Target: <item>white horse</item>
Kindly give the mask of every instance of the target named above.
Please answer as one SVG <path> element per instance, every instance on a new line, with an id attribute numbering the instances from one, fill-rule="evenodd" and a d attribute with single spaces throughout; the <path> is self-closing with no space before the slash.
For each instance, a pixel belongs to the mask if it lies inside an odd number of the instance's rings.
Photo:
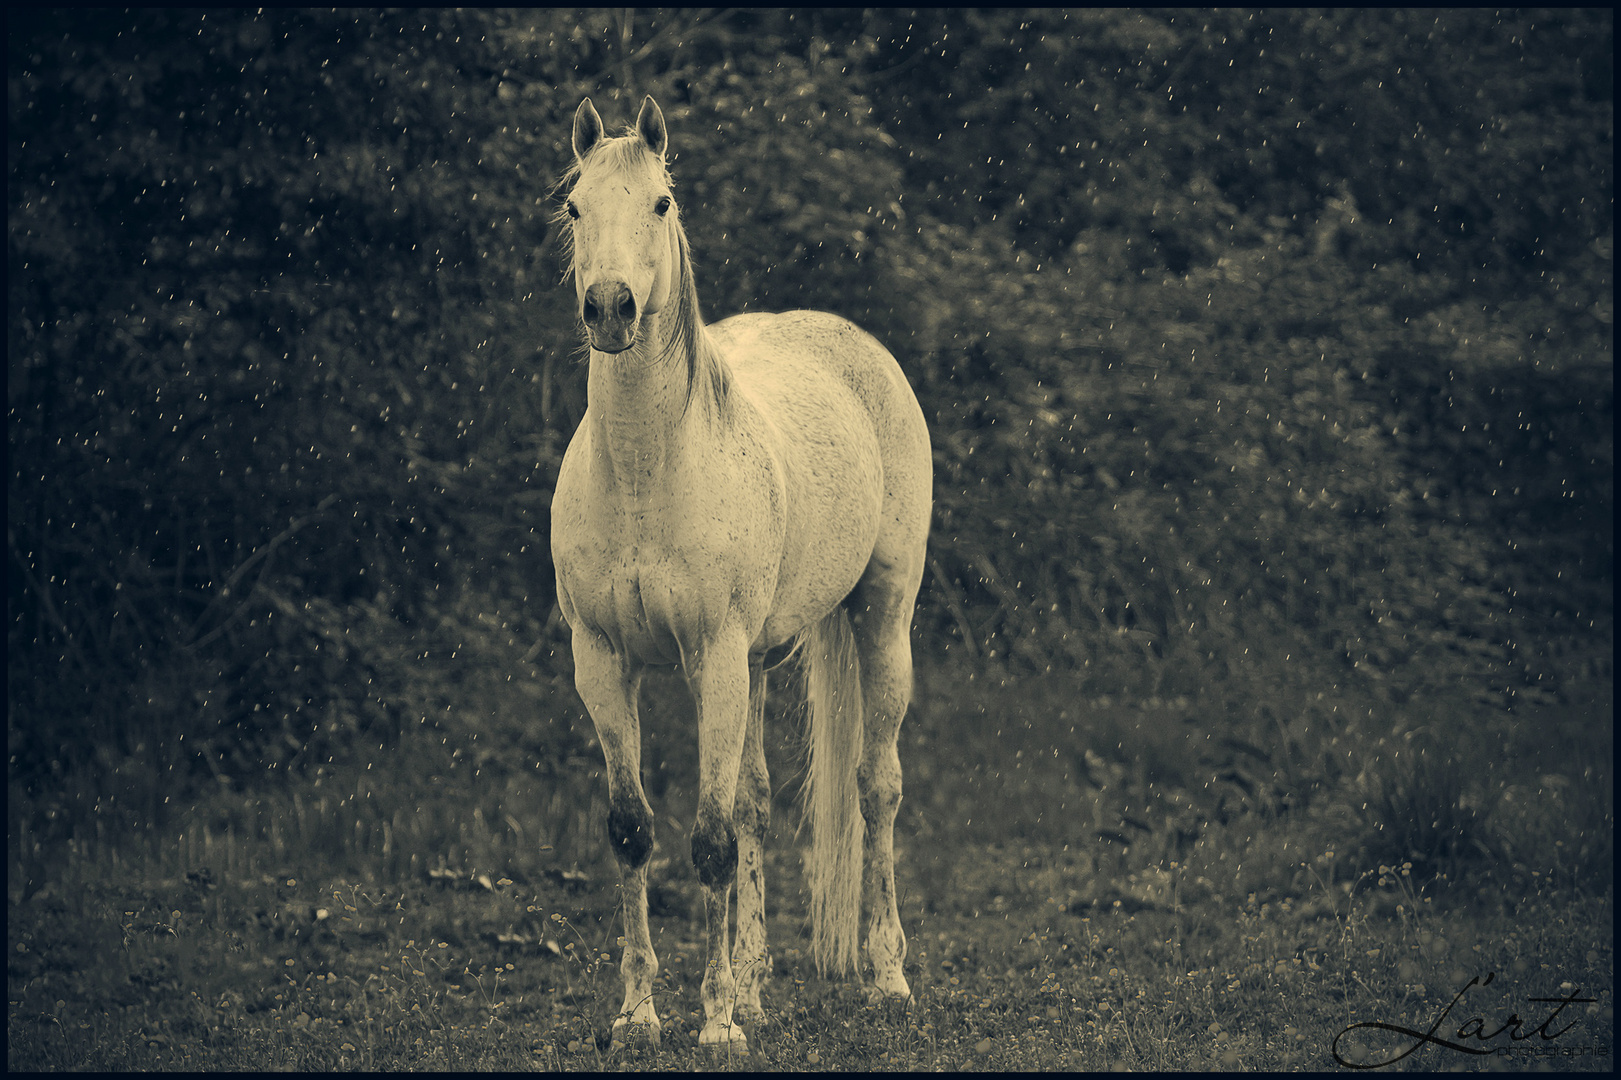
<path id="1" fill-rule="evenodd" d="M 923 570 L 931 510 L 931 451 L 924 416 L 897 362 L 875 339 L 841 317 L 812 311 L 739 315 L 709 327 L 701 320 L 689 251 L 665 162 L 668 132 L 659 106 L 648 96 L 632 129 L 611 139 L 588 98 L 574 117 L 572 189 L 558 221 L 568 224 L 579 311 L 590 346 L 587 411 L 565 454 L 552 506 L 552 546 L 560 608 L 571 629 L 576 686 L 593 720 L 605 756 L 609 791 L 608 832 L 621 868 L 625 931 L 623 1004 L 614 1025 L 637 1024 L 656 1042 L 661 1028 L 652 993 L 658 965 L 648 930 L 646 884 L 655 823 L 642 786 L 637 697 L 647 666 L 680 666 L 697 706 L 700 776 L 691 854 L 703 891 L 708 932 L 701 1044 L 744 1044 L 734 1019 L 762 1019 L 760 988 L 768 971 L 762 849 L 771 806 L 762 730 L 768 648 L 803 647 L 812 744 L 805 802 L 813 839 L 807 859 L 815 962 L 827 975 L 856 972 L 864 884 L 872 997 L 910 998 L 893 878 L 893 825 L 902 790 L 896 737 L 911 694 L 910 621 Z M 728 954 L 728 907 L 734 876 L 738 892 L 737 943 Z"/>

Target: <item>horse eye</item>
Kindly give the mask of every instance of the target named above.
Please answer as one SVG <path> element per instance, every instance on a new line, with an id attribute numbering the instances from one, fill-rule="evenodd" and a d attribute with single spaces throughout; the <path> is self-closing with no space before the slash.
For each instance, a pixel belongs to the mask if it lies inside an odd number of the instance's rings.
<path id="1" fill-rule="evenodd" d="M 567 213 L 571 219 L 577 220 L 580 216 L 575 204 L 569 199 L 565 204 Z"/>
<path id="2" fill-rule="evenodd" d="M 662 217 L 666 215 L 672 204 L 672 200 L 667 196 L 659 198 L 655 205 L 655 213 Z"/>

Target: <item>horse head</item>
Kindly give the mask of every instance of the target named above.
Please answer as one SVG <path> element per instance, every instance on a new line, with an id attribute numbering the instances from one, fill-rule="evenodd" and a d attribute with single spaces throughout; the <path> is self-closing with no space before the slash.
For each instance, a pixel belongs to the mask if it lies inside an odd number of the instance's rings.
<path id="1" fill-rule="evenodd" d="M 674 302 L 681 272 L 678 219 L 665 160 L 668 138 L 664 117 L 651 95 L 645 99 L 633 129 L 622 137 L 606 138 L 602 120 L 588 97 L 582 101 L 575 115 L 572 139 L 579 175 L 565 206 L 573 234 L 573 270 L 581 317 L 593 349 L 614 355 L 636 345 L 643 315 L 655 314 Z"/>

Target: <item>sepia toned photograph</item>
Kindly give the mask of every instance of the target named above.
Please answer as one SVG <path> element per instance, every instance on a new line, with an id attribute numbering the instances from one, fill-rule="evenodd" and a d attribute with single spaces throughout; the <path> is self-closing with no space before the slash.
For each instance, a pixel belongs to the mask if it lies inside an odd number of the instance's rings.
<path id="1" fill-rule="evenodd" d="M 1614 15 L 1612 9 L 995 9 L 8 9 L 8 1071 L 548 1071 L 1614 1071 Z"/>

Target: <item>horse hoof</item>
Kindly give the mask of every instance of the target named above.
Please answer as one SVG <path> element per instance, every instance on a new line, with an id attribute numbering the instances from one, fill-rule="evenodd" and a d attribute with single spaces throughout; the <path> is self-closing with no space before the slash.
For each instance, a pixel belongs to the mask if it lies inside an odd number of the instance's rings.
<path id="1" fill-rule="evenodd" d="M 622 1015 L 614 1019 L 611 1031 L 611 1038 L 632 1046 L 642 1042 L 651 1047 L 656 1047 L 660 1044 L 661 1034 L 661 1025 L 656 1021 L 634 1021 Z"/>
<path id="2" fill-rule="evenodd" d="M 891 986 L 869 985 L 866 989 L 867 1000 L 870 1005 L 877 1005 L 888 1002 L 905 1004 L 909 1006 L 914 1000 L 905 980 L 900 980 L 898 986 Z"/>
<path id="3" fill-rule="evenodd" d="M 706 1025 L 701 1031 L 699 1037 L 699 1045 L 715 1051 L 748 1052 L 747 1039 L 740 1025 L 734 1023 L 730 1025 Z"/>

